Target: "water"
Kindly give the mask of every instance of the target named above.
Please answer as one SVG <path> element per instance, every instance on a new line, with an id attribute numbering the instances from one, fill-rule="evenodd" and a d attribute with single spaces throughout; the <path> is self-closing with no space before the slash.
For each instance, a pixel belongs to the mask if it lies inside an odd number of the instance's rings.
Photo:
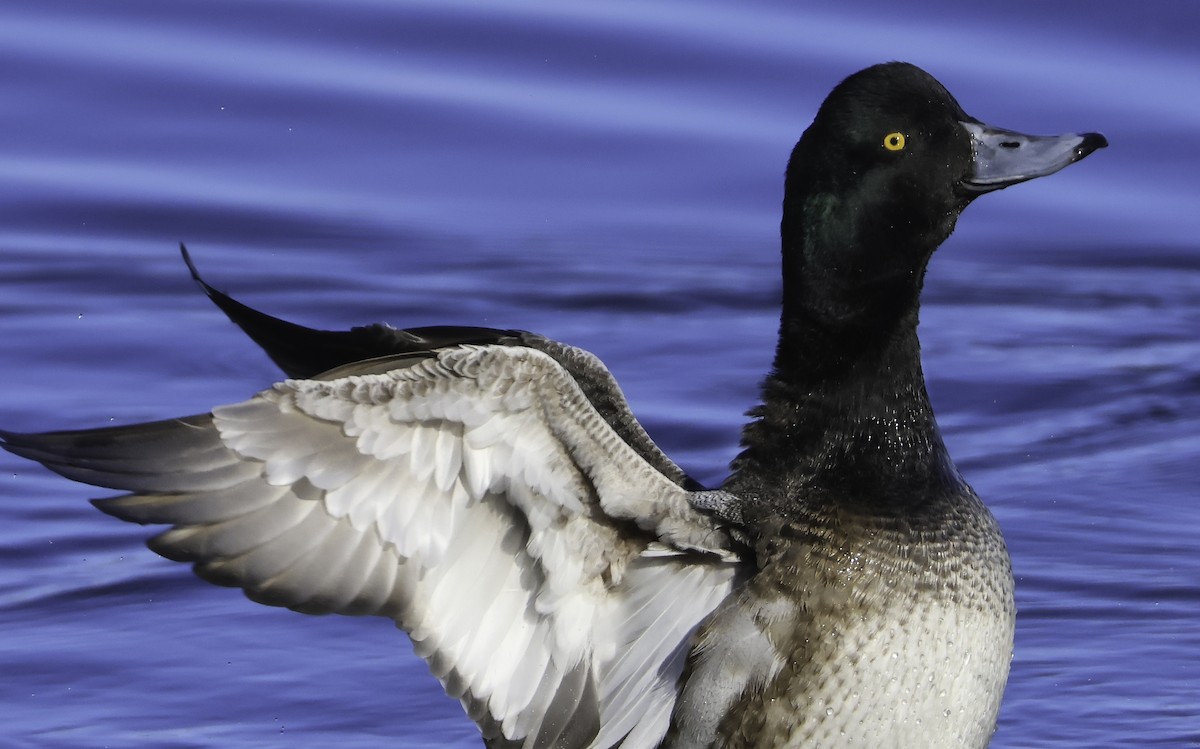
<path id="1" fill-rule="evenodd" d="M 770 354 L 776 321 L 778 209 L 784 158 L 828 89 L 846 74 L 875 61 L 907 58 L 931 70 L 981 120 L 1030 131 L 1103 130 L 1113 146 L 1059 175 L 985 198 L 970 208 L 929 271 L 922 334 L 930 390 L 953 455 L 1004 526 L 1016 567 L 1020 613 L 1015 661 L 994 747 L 1200 746 L 1200 573 L 1197 459 L 1200 455 L 1200 218 L 1195 168 L 1200 162 L 1200 4 L 1180 2 L 858 4 L 837 10 L 808 10 L 793 3 L 631 2 L 121 1 L 7 0 L 0 10 L 0 414 L 7 429 L 41 430 L 170 417 L 241 399 L 277 377 L 271 365 L 197 293 L 174 250 L 185 239 L 213 283 L 276 315 L 330 329 L 383 319 L 399 324 L 463 323 L 530 328 L 593 350 L 610 365 L 659 444 L 701 479 L 719 481 Z M 212 588 L 140 547 L 148 531 L 103 518 L 84 501 L 96 493 L 0 454 L 0 745 L 20 747 L 475 747 L 474 731 L 387 621 L 308 617 L 249 604 L 235 591 Z"/>

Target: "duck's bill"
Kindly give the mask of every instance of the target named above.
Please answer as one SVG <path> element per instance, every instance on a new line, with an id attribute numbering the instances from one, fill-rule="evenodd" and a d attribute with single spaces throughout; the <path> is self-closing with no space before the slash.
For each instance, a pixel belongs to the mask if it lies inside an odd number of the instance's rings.
<path id="1" fill-rule="evenodd" d="M 1070 134 L 1055 136 L 1034 136 L 992 127 L 976 122 L 962 122 L 971 138 L 974 154 L 972 169 L 962 184 L 969 194 L 978 194 L 999 189 L 1021 182 L 1052 174 L 1108 145 L 1105 137 L 1098 133 Z"/>

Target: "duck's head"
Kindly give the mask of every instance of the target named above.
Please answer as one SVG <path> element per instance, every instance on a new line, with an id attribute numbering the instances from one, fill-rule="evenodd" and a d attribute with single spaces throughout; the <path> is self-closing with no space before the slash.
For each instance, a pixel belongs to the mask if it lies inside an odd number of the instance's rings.
<path id="1" fill-rule="evenodd" d="M 782 228 L 784 257 L 785 315 L 790 311 L 820 325 L 873 327 L 915 309 L 926 265 L 934 250 L 949 236 L 960 213 L 976 196 L 1055 172 L 1108 144 L 1098 133 L 1034 137 L 989 126 L 966 114 L 951 94 L 927 72 L 904 62 L 872 66 L 847 78 L 832 91 L 794 149 L 788 165 Z"/>

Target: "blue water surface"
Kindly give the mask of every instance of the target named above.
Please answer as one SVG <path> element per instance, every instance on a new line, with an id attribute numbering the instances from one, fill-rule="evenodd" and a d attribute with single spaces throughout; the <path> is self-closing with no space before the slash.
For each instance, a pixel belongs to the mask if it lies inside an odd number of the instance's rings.
<path id="1" fill-rule="evenodd" d="M 265 311 L 317 327 L 341 328 L 382 319 L 400 325 L 455 323 L 528 328 L 592 350 L 607 362 L 656 440 L 698 478 L 719 482 L 773 350 L 778 300 L 778 217 L 785 157 L 829 89 L 847 74 L 874 62 L 904 58 L 931 70 L 980 120 L 1032 132 L 1103 130 L 1113 146 L 1056 176 L 987 197 L 971 207 L 929 270 L 921 330 L 930 391 L 957 464 L 1000 519 L 1013 553 L 1020 609 L 1016 653 L 995 747 L 1200 746 L 1200 513 L 1196 506 L 1200 457 L 1200 4 L 1192 2 L 861 2 L 819 9 L 798 2 L 361 0 L 4 0 L 0 23 L 0 425 L 29 431 L 168 418 L 243 399 L 279 377 L 272 365 L 196 291 L 174 249 L 185 240 L 211 281 Z M 210 587 L 141 547 L 149 530 L 110 521 L 87 505 L 90 490 L 3 453 L 0 471 L 0 745 L 16 747 L 476 747 L 477 733 L 388 621 L 303 616 L 251 604 L 235 591 Z"/>

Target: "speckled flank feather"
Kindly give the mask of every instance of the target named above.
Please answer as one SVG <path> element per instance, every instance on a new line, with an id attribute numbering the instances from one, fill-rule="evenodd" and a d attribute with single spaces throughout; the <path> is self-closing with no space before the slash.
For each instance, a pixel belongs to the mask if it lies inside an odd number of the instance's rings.
<path id="1" fill-rule="evenodd" d="M 696 732 L 670 746 L 702 746 L 701 735 L 719 735 L 722 747 L 759 747 L 761 735 L 777 737 L 779 747 L 831 746 L 846 749 L 884 746 L 940 748 L 985 746 L 994 729 L 1012 647 L 1014 618 L 1013 587 L 1006 549 L 994 519 L 969 491 L 944 514 L 926 520 L 813 515 L 796 518 L 776 534 L 791 541 L 760 549 L 761 572 L 716 612 L 701 634 L 697 649 L 713 661 L 704 667 L 721 670 L 715 678 L 695 673 L 686 685 L 679 710 L 693 716 L 706 713 L 688 709 L 707 684 L 724 687 L 728 708 L 691 728 Z M 747 643 L 770 643 L 760 652 L 744 653 Z M 740 654 L 733 663 L 719 661 L 722 653 Z"/>

